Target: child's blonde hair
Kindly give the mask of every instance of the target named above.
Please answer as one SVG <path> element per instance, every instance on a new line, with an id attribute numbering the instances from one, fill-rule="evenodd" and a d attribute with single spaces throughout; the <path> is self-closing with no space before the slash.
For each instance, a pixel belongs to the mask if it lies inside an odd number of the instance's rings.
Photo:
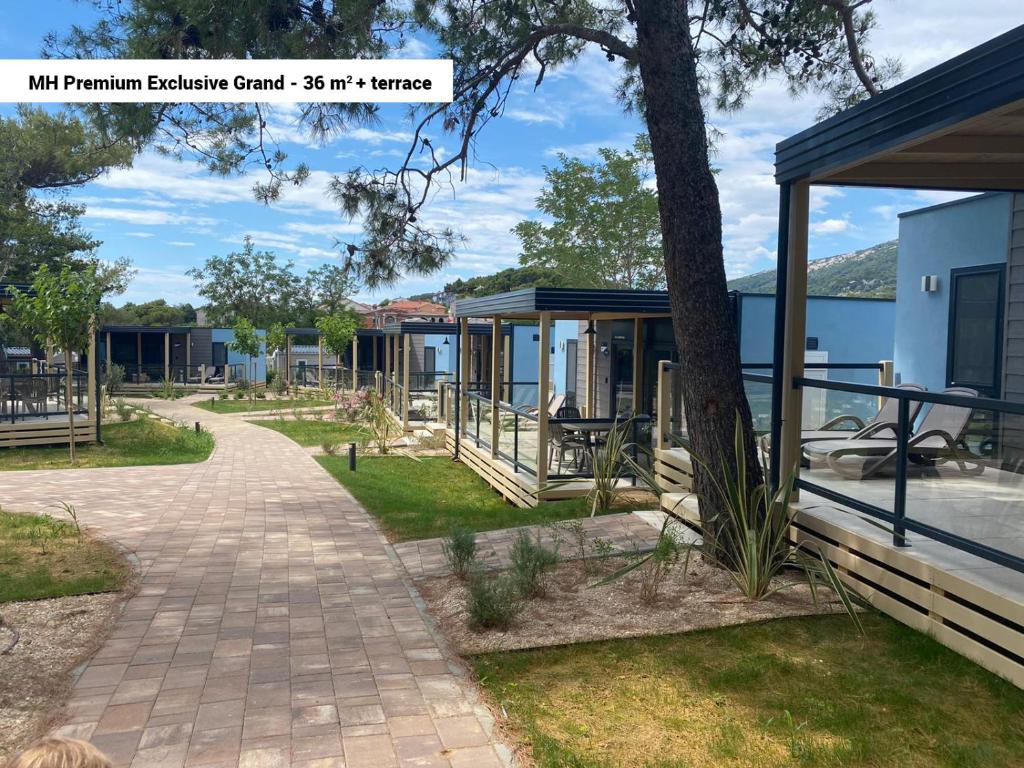
<path id="1" fill-rule="evenodd" d="M 7 764 L 7 768 L 111 768 L 111 763 L 103 753 L 90 743 L 80 740 L 61 737 L 47 737 L 36 742 L 11 759 Z"/>

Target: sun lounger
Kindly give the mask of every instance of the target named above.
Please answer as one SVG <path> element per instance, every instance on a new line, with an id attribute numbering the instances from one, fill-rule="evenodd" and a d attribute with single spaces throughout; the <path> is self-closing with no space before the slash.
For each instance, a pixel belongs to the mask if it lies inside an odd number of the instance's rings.
<path id="1" fill-rule="evenodd" d="M 984 468 L 963 444 L 962 438 L 970 420 L 972 408 L 934 403 L 926 414 L 919 428 L 908 440 L 908 459 L 914 463 L 927 465 L 937 462 L 953 461 L 965 474 L 980 474 Z M 865 479 L 894 464 L 897 456 L 897 438 L 862 437 L 856 439 L 815 441 L 804 444 L 803 453 L 812 467 L 825 464 L 834 472 L 851 479 Z M 944 390 L 944 394 L 978 397 L 974 389 L 955 387 Z M 863 459 L 861 463 L 842 460 L 849 457 Z"/>
<path id="2" fill-rule="evenodd" d="M 896 438 L 895 426 L 898 416 L 898 400 L 894 398 L 887 398 L 875 417 L 866 423 L 856 415 L 844 415 L 834 418 L 816 430 L 802 430 L 801 435 L 801 443 L 822 440 L 855 439 L 868 437 L 881 438 Z M 906 391 L 925 392 L 926 388 L 916 384 L 909 383 L 900 385 L 896 388 Z M 922 404 L 918 401 L 911 401 L 910 406 L 910 421 L 915 421 Z M 857 429 L 840 429 L 843 424 L 853 425 Z"/>

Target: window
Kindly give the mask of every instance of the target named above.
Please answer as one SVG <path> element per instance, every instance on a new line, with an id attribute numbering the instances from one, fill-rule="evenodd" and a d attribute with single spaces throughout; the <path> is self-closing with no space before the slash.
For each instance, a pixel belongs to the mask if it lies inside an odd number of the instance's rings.
<path id="1" fill-rule="evenodd" d="M 947 359 L 947 386 L 964 386 L 977 389 L 982 396 L 999 397 L 1001 390 L 1000 382 L 1003 332 L 1003 306 L 1005 265 L 998 264 L 952 270 L 950 278 L 950 312 Z"/>

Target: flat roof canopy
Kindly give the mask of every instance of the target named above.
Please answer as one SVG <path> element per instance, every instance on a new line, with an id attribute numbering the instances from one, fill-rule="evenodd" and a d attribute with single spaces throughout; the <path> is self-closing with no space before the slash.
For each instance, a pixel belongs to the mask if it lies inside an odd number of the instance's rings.
<path id="1" fill-rule="evenodd" d="M 390 324 L 385 327 L 383 332 L 388 335 L 410 334 L 415 335 L 428 335 L 432 334 L 455 335 L 459 334 L 459 327 L 457 323 L 446 322 L 403 321 L 403 322 Z M 493 330 L 490 324 L 469 324 L 469 335 L 491 335 Z M 502 327 L 502 333 L 507 335 L 511 332 L 509 326 Z"/>
<path id="2" fill-rule="evenodd" d="M 815 184 L 946 189 L 968 191 L 1024 191 L 1024 26 L 1020 26 L 902 83 L 889 90 L 779 143 L 776 148 L 776 182 L 808 181 Z"/>
<path id="3" fill-rule="evenodd" d="M 321 336 L 320 330 L 315 327 L 293 327 L 285 329 L 285 335 L 308 336 Z M 372 328 L 357 328 L 356 335 L 360 337 L 366 337 L 379 336 L 383 335 L 383 330 Z"/>
<path id="4" fill-rule="evenodd" d="M 101 327 L 100 332 L 105 333 L 169 333 L 178 334 L 187 333 L 195 328 L 194 326 L 152 326 L 130 325 L 106 325 Z"/>
<path id="5" fill-rule="evenodd" d="M 558 319 L 577 319 L 582 320 L 670 316 L 668 293 L 664 291 L 645 291 L 622 289 L 570 289 L 537 287 L 473 299 L 463 299 L 456 302 L 455 313 L 456 317 L 476 317 L 537 318 L 541 312 L 549 312 Z"/>

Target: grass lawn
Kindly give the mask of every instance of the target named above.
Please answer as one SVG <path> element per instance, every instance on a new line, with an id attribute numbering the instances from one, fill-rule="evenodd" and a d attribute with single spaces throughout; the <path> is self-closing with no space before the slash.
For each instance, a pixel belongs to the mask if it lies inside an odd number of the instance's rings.
<path id="1" fill-rule="evenodd" d="M 585 516 L 590 513 L 586 498 L 545 503 L 534 509 L 515 508 L 506 502 L 469 468 L 444 456 L 424 456 L 418 461 L 402 456 L 360 457 L 355 474 L 349 471 L 346 456 L 323 456 L 316 459 L 377 518 L 391 541 L 412 540 L 448 536 L 456 526 L 478 531 L 542 523 Z"/>
<path id="2" fill-rule="evenodd" d="M 247 398 L 237 400 L 232 398 L 204 400 L 193 403 L 195 407 L 211 412 L 224 414 L 263 411 L 281 410 L 290 411 L 296 408 L 306 408 L 331 405 L 331 401 L 319 399 L 258 399 L 251 401 Z"/>
<path id="3" fill-rule="evenodd" d="M 673 767 L 898 766 L 902 768 L 1018 766 L 1024 764 L 1024 693 L 926 636 L 876 613 L 865 615 L 866 637 L 858 636 L 845 617 L 812 617 L 669 636 L 481 656 L 474 660 L 477 673 L 496 701 L 507 710 L 514 728 L 531 744 L 539 768 Z"/>
<path id="4" fill-rule="evenodd" d="M 101 429 L 104 445 L 86 444 L 78 446 L 76 467 L 105 467 L 191 463 L 206 460 L 214 448 L 214 437 L 206 431 L 197 435 L 191 428 L 176 427 L 147 418 L 141 418 L 135 421 L 103 424 Z M 70 467 L 67 446 L 30 446 L 0 450 L 0 470 L 60 469 Z"/>
<path id="5" fill-rule="evenodd" d="M 119 590 L 130 575 L 130 568 L 124 558 L 109 545 L 79 534 L 75 526 L 46 516 L 16 515 L 0 511 L 0 603 Z"/>
<path id="6" fill-rule="evenodd" d="M 260 426 L 275 430 L 287 436 L 302 446 L 320 446 L 329 441 L 336 443 L 360 442 L 368 437 L 368 433 L 362 431 L 355 425 L 337 422 L 330 420 L 318 420 L 311 418 L 304 418 L 300 420 L 263 420 L 250 422 Z"/>

